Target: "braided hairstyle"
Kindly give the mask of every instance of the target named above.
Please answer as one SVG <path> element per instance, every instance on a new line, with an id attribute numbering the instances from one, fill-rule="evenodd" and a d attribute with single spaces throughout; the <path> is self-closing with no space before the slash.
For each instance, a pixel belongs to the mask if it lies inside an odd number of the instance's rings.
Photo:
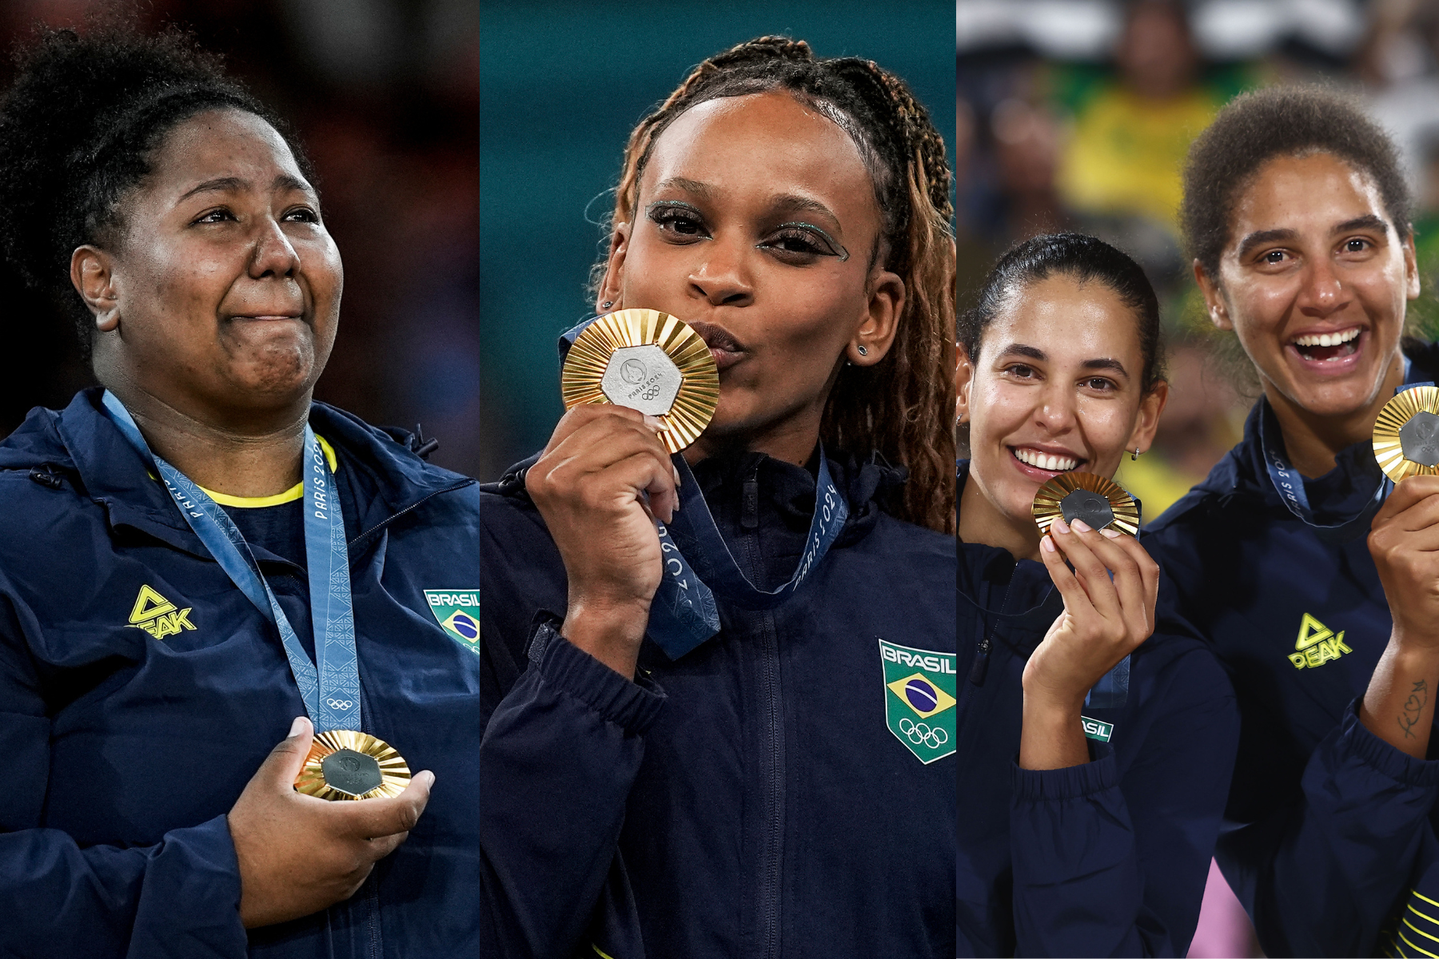
<path id="1" fill-rule="evenodd" d="M 781 90 L 824 114 L 851 136 L 870 175 L 883 227 L 869 259 L 902 277 L 907 296 L 892 349 L 880 363 L 867 367 L 844 365 L 826 404 L 820 436 L 829 446 L 877 456 L 906 467 L 910 477 L 893 511 L 902 519 L 945 532 L 955 532 L 955 449 L 950 429 L 954 409 L 953 352 L 955 259 L 951 230 L 950 174 L 942 138 L 903 80 L 867 60 L 855 58 L 815 59 L 807 42 L 769 35 L 740 44 L 699 64 L 672 95 L 641 121 L 628 139 L 611 223 L 634 222 L 640 180 L 656 140 L 669 124 L 691 107 L 710 100 Z M 591 272 L 591 288 L 597 292 L 606 268 L 602 260 Z"/>
<path id="2" fill-rule="evenodd" d="M 124 198 L 150 174 L 152 155 L 170 129 L 196 114 L 210 109 L 238 109 L 257 115 L 275 127 L 287 141 L 303 173 L 311 175 L 306 159 L 280 121 L 223 72 L 219 58 L 200 50 L 191 37 L 172 29 L 156 36 L 143 36 L 126 23 L 113 23 L 81 36 L 70 30 L 43 30 L 34 45 L 17 53 L 18 78 L 0 103 L 0 253 L 8 259 L 23 281 L 45 293 L 74 324 L 87 359 L 96 333 L 92 315 L 70 282 L 71 254 L 85 243 L 114 250 L 124 241 Z"/>

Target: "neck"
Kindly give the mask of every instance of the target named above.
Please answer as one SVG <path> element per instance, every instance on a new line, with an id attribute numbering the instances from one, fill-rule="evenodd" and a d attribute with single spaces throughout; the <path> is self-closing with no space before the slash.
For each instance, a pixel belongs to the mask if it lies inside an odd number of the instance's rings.
<path id="1" fill-rule="evenodd" d="M 304 449 L 304 429 L 308 418 L 309 395 L 295 408 L 253 424 L 213 423 L 176 407 L 131 383 L 109 387 L 131 414 L 152 451 L 204 489 L 239 497 L 260 497 L 281 494 L 301 481 Z"/>
<path id="2" fill-rule="evenodd" d="M 1403 356 L 1396 352 L 1380 388 L 1372 399 L 1359 409 L 1338 416 L 1317 414 L 1296 404 L 1267 381 L 1264 385 L 1265 395 L 1278 420 L 1288 458 L 1303 477 L 1312 478 L 1322 476 L 1335 468 L 1337 454 L 1347 447 L 1372 437 L 1374 425 L 1380 412 L 1403 381 L 1404 371 Z"/>
<path id="3" fill-rule="evenodd" d="M 801 466 L 808 464 L 819 442 L 820 424 L 818 414 L 799 423 L 787 421 L 772 428 L 758 431 L 733 432 L 708 430 L 684 452 L 685 460 L 692 465 L 711 456 L 747 451 L 760 452 L 779 460 Z"/>
<path id="4" fill-rule="evenodd" d="M 996 508 L 984 494 L 981 485 L 971 473 L 961 493 L 958 530 L 962 542 L 1005 548 L 1018 560 L 1023 559 L 1039 560 L 1041 539 L 1037 525 L 1027 518 L 1024 522 L 1016 522 Z"/>

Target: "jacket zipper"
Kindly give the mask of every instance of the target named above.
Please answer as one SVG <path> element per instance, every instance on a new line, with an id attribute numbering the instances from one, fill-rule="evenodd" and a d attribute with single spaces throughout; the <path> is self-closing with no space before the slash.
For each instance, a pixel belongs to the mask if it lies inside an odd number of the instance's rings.
<path id="1" fill-rule="evenodd" d="M 997 633 L 999 622 L 998 618 L 992 630 L 982 633 L 977 647 L 975 659 L 969 673 L 969 682 L 976 686 L 982 686 L 986 679 L 990 652 L 992 648 L 992 636 Z M 1002 614 L 1007 603 L 1008 594 L 1013 584 L 1013 575 L 1012 573 L 1000 605 L 1000 613 Z M 1016 572 L 1018 568 L 1017 562 L 1015 568 Z"/>

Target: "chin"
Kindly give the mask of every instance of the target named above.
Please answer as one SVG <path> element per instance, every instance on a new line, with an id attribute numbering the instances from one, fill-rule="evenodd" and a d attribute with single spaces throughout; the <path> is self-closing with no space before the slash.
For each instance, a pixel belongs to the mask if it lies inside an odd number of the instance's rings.
<path id="1" fill-rule="evenodd" d="M 313 354 L 307 349 L 273 349 L 264 351 L 259 355 L 236 362 L 230 369 L 226 378 L 232 383 L 237 392 L 258 400 L 287 402 L 298 398 L 311 388 L 318 377 Z"/>

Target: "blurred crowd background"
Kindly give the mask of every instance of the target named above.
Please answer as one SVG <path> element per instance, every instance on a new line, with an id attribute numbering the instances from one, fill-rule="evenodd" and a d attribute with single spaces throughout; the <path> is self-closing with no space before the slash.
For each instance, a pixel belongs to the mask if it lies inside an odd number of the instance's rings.
<path id="1" fill-rule="evenodd" d="M 1134 462 L 1126 460 L 1118 478 L 1142 500 L 1146 517 L 1155 517 L 1200 479 L 1236 441 L 1259 388 L 1231 337 L 1209 326 L 1178 232 L 1181 171 L 1189 144 L 1227 100 L 1243 90 L 1276 83 L 1318 82 L 1351 91 L 1392 134 L 1402 151 L 1417 203 L 1414 223 L 1423 294 L 1408 313 L 1414 331 L 1432 340 L 1439 322 L 1435 283 L 1439 276 L 1439 0 L 960 0 L 957 4 L 957 163 L 960 308 L 971 301 L 990 263 L 1011 244 L 1035 234 L 1069 228 L 1100 235 L 1139 259 L 1160 294 L 1169 356 L 1170 398 L 1153 451 Z M 1259 956 L 1242 911 L 1214 869 L 1191 956 Z"/>
<path id="2" fill-rule="evenodd" d="M 442 442 L 432 461 L 473 475 L 481 471 L 478 269 L 478 96 L 479 22 L 472 0 L 0 0 L 0 88 L 7 88 L 14 73 L 9 51 L 40 23 L 75 27 L 99 11 L 130 10 L 147 28 L 175 24 L 194 32 L 206 48 L 225 54 L 228 68 L 292 123 L 317 167 L 324 216 L 342 254 L 346 272 L 339 336 L 316 396 L 380 425 L 417 426 Z M 6 348 L 0 351 L 0 437 L 10 433 L 32 406 L 64 406 L 76 390 L 92 382 L 68 325 L 0 269 L 0 325 Z"/>
<path id="3" fill-rule="evenodd" d="M 611 212 L 624 146 L 634 125 L 677 87 L 691 68 L 713 54 L 756 36 L 779 33 L 807 40 L 819 57 L 861 55 L 902 76 L 926 106 L 946 142 L 954 143 L 952 50 L 955 8 L 950 0 L 926 0 L 878 6 L 871 0 L 755 0 L 706 5 L 683 0 L 522 3 L 485 0 L 481 44 L 481 297 L 485 343 L 481 378 L 489 459 L 480 477 L 491 478 L 544 445 L 561 413 L 556 338 L 594 311 L 585 287 L 590 267 L 604 250 L 600 221 Z"/>

